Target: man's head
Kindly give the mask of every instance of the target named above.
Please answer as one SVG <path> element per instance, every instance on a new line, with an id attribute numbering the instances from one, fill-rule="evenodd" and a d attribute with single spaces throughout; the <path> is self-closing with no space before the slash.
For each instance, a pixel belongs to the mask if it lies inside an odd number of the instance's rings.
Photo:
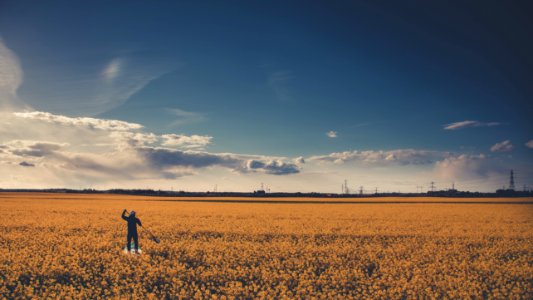
<path id="1" fill-rule="evenodd" d="M 135 216 L 136 212 L 135 211 L 131 211 L 130 214 L 130 216 L 133 216 L 131 217 Z"/>

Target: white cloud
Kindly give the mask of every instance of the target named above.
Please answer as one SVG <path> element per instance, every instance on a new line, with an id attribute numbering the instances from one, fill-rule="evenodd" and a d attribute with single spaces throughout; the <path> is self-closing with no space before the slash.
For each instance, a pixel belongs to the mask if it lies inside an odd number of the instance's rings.
<path id="1" fill-rule="evenodd" d="M 445 179 L 451 181 L 461 181 L 465 182 L 497 177 L 500 180 L 505 180 L 505 176 L 501 176 L 509 171 L 503 166 L 493 160 L 488 159 L 488 157 L 482 154 L 475 155 L 461 154 L 461 155 L 450 157 L 436 163 L 435 168 L 436 173 L 441 179 Z"/>
<path id="2" fill-rule="evenodd" d="M 514 147 L 510 141 L 511 140 L 506 140 L 499 143 L 497 143 L 490 148 L 491 152 L 507 152 L 512 151 Z"/>
<path id="3" fill-rule="evenodd" d="M 114 79 L 119 76 L 121 69 L 123 63 L 121 59 L 117 58 L 111 60 L 101 72 L 101 76 L 105 81 L 110 82 Z"/>
<path id="4" fill-rule="evenodd" d="M 116 144 L 118 149 L 121 149 L 135 147 L 140 147 L 148 145 L 158 143 L 159 137 L 152 133 L 133 132 L 123 131 L 117 131 L 109 133 L 109 137 L 113 139 L 114 144 Z"/>
<path id="5" fill-rule="evenodd" d="M 116 131 L 126 131 L 130 130 L 141 129 L 143 126 L 139 124 L 116 120 L 102 119 L 83 117 L 70 117 L 53 114 L 46 112 L 33 111 L 35 112 L 17 112 L 13 113 L 16 117 L 41 121 L 67 126 L 85 127 L 89 129 L 111 130 Z"/>
<path id="6" fill-rule="evenodd" d="M 325 134 L 330 138 L 337 138 L 337 132 L 335 131 L 330 131 Z"/>
<path id="7" fill-rule="evenodd" d="M 501 123 L 497 122 L 483 122 L 477 121 L 468 120 L 464 121 L 456 122 L 445 125 L 444 124 L 444 129 L 447 130 L 457 130 L 472 127 L 489 127 L 502 125 Z"/>
<path id="8" fill-rule="evenodd" d="M 50 172 L 56 184 L 63 178 L 65 184 L 72 181 L 79 182 L 102 183 L 119 180 L 133 181 L 138 180 L 163 180 L 192 175 L 203 169 L 217 167 L 241 174 L 248 173 L 278 175 L 294 174 L 300 172 L 300 167 L 287 158 L 227 153 L 212 153 L 200 151 L 210 143 L 212 136 L 169 134 L 159 135 L 141 131 L 142 125 L 114 120 L 108 120 L 93 118 L 75 118 L 43 112 L 18 112 L 4 114 L 5 118 L 0 118 L 0 153 L 0 170 L 26 176 L 31 175 L 13 167 L 35 167 L 26 170 L 34 169 L 36 175 Z M 48 182 L 49 178 L 42 178 L 42 182 Z M 39 140 L 44 137 L 52 140 Z M 173 146 L 168 148 L 160 146 Z"/>
<path id="9" fill-rule="evenodd" d="M 361 162 L 373 164 L 389 164 L 391 163 L 403 165 L 414 165 L 431 164 L 450 156 L 452 155 L 448 152 L 424 150 L 406 149 L 400 149 L 396 150 L 384 151 L 380 150 L 354 151 L 349 151 L 332 153 L 327 155 L 315 156 L 310 157 L 307 161 L 330 162 L 338 164 L 343 164 L 349 162 Z"/>
<path id="10" fill-rule="evenodd" d="M 533 140 L 528 141 L 525 145 L 527 145 L 525 146 L 531 149 L 533 149 Z"/>
<path id="11" fill-rule="evenodd" d="M 191 149 L 203 149 L 211 143 L 212 138 L 211 136 L 193 135 L 190 136 L 173 134 L 164 134 L 160 137 L 162 137 L 163 141 L 162 145 L 165 146 L 182 148 Z"/>

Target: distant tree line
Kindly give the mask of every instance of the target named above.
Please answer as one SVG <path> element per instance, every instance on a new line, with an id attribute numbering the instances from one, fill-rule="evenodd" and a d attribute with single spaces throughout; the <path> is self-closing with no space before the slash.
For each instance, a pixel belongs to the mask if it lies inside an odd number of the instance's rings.
<path id="1" fill-rule="evenodd" d="M 54 188 L 52 189 L 0 189 L 0 192 L 34 192 L 57 193 L 63 193 L 104 194 L 113 194 L 136 195 L 150 196 L 173 197 L 269 197 L 298 197 L 321 198 L 357 198 L 380 197 L 444 197 L 467 198 L 492 197 L 533 197 L 533 191 L 519 191 L 508 189 L 501 189 L 491 193 L 485 192 L 481 192 L 459 191 L 454 189 L 437 191 L 429 191 L 425 193 L 415 193 L 385 192 L 381 193 L 353 194 L 319 193 L 315 192 L 307 193 L 303 193 L 299 192 L 295 193 L 281 192 L 268 193 L 263 190 L 257 190 L 253 192 L 213 192 L 209 191 L 205 192 L 171 191 L 164 190 L 142 189 L 111 189 L 107 190 Z"/>

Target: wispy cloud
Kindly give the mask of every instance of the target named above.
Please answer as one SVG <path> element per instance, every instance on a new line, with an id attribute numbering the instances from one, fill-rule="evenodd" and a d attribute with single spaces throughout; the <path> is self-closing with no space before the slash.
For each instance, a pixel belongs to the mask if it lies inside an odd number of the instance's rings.
<path id="1" fill-rule="evenodd" d="M 97 109 L 103 112 L 119 106 L 125 103 L 130 98 L 154 80 L 165 74 L 162 67 L 156 68 L 150 67 L 138 62 L 133 59 L 129 59 L 127 65 L 125 64 L 126 58 L 115 58 L 106 65 L 99 75 L 101 80 L 87 81 L 88 85 L 92 85 L 92 91 L 87 95 L 92 96 L 85 108 L 92 110 Z M 90 88 L 90 86 L 80 86 L 85 89 Z"/>
<path id="2" fill-rule="evenodd" d="M 268 86 L 272 89 L 277 99 L 283 101 L 288 101 L 292 98 L 290 94 L 289 85 L 290 81 L 293 79 L 292 72 L 287 70 L 278 70 L 280 71 L 271 72 L 268 77 L 267 82 Z"/>
<path id="3" fill-rule="evenodd" d="M 533 149 L 533 140 L 528 141 L 526 144 L 525 142 L 525 146 L 531 149 Z"/>
<path id="4" fill-rule="evenodd" d="M 206 120 L 206 115 L 198 112 L 193 112 L 180 109 L 176 108 L 167 108 L 167 111 L 171 114 L 177 118 L 169 124 L 169 127 L 172 127 L 181 125 L 191 123 L 201 122 Z"/>
<path id="5" fill-rule="evenodd" d="M 78 64 L 58 65 L 50 65 L 45 70 L 33 69 L 33 74 L 42 74 L 44 75 L 33 76 L 28 80 L 24 81 L 25 91 L 25 101 L 30 104 L 45 106 L 51 111 L 74 115 L 96 115 L 117 107 L 125 103 L 135 94 L 154 80 L 174 69 L 175 64 L 165 64 L 155 59 L 152 63 L 132 55 L 126 57 L 118 57 L 104 63 L 100 69 L 82 69 Z M 0 111 L 18 111 L 31 108 L 17 97 L 17 90 L 23 82 L 23 71 L 18 58 L 14 52 L 8 48 L 0 38 Z"/>
<path id="6" fill-rule="evenodd" d="M 0 37 L 0 110 L 11 110 L 24 107 L 17 96 L 17 91 L 22 83 L 23 77 L 23 72 L 16 54 L 6 46 Z"/>
<path id="7" fill-rule="evenodd" d="M 499 143 L 497 143 L 490 148 L 491 152 L 507 152 L 512 151 L 514 147 L 513 146 L 510 140 L 506 140 Z"/>
<path id="8" fill-rule="evenodd" d="M 120 58 L 115 58 L 108 63 L 102 71 L 101 73 L 101 77 L 107 82 L 111 82 L 112 81 L 119 76 L 123 62 Z"/>
<path id="9" fill-rule="evenodd" d="M 499 126 L 503 124 L 499 122 L 484 122 L 468 120 L 457 122 L 456 122 L 444 125 L 444 129 L 447 130 L 457 130 L 472 127 L 488 127 Z"/>
<path id="10" fill-rule="evenodd" d="M 325 134 L 330 138 L 337 138 L 337 132 L 335 131 L 330 131 Z"/>

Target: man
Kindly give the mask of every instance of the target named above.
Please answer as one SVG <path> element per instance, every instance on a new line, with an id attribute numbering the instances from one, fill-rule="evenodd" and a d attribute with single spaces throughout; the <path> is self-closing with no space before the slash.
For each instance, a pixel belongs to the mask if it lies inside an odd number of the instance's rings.
<path id="1" fill-rule="evenodd" d="M 131 211 L 128 217 L 126 214 L 127 210 L 125 208 L 122 214 L 122 219 L 124 219 L 128 224 L 127 223 L 128 228 L 127 237 L 127 249 L 129 253 L 131 250 L 131 241 L 133 238 L 135 251 L 137 254 L 139 246 L 138 241 L 137 224 L 142 227 L 141 221 L 135 216 L 135 211 Z"/>

